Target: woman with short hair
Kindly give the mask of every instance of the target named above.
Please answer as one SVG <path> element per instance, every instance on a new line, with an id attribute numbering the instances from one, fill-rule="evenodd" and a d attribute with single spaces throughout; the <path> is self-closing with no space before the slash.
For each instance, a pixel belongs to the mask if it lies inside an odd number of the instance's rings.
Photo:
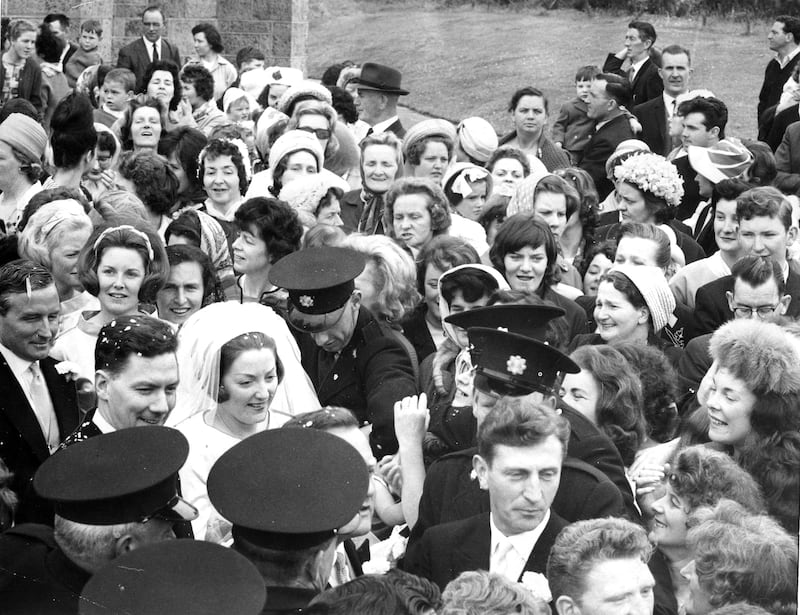
<path id="1" fill-rule="evenodd" d="M 383 132 L 365 137 L 359 144 L 361 155 L 360 160 L 361 188 L 347 192 L 342 199 L 342 218 L 346 230 L 369 234 L 386 234 L 383 223 L 385 196 L 393 182 L 404 174 L 403 142 L 392 132 Z"/>
<path id="2" fill-rule="evenodd" d="M 387 235 L 397 241 L 412 253 L 416 260 L 420 251 L 433 237 L 447 233 L 451 223 L 449 204 L 440 186 L 432 180 L 410 177 L 401 179 L 394 183 L 387 193 L 384 215 L 384 227 L 387 231 Z"/>
<path id="3" fill-rule="evenodd" d="M 81 204 L 74 200 L 54 200 L 39 208 L 29 219 L 19 237 L 18 249 L 20 257 L 34 262 L 47 268 L 53 276 L 60 300 L 59 329 L 63 330 L 79 312 L 96 308 L 98 304 L 97 299 L 85 291 L 78 275 L 77 268 L 78 259 L 83 248 L 93 231 L 92 222 Z"/>
<path id="4" fill-rule="evenodd" d="M 533 168 L 538 160 L 546 166 L 547 171 L 552 172 L 557 169 L 570 166 L 570 161 L 566 152 L 557 146 L 546 136 L 547 120 L 549 109 L 548 99 L 541 90 L 531 87 L 525 87 L 516 91 L 512 96 L 508 108 L 513 124 L 513 130 L 499 140 L 499 146 L 504 147 L 513 147 L 522 151 L 528 158 Z"/>
<path id="5" fill-rule="evenodd" d="M 566 311 L 565 318 L 568 330 L 567 341 L 586 331 L 587 319 L 585 311 L 574 302 L 554 289 L 560 281 L 560 272 L 558 266 L 558 249 L 556 239 L 546 222 L 533 213 L 518 213 L 507 218 L 500 228 L 489 253 L 492 265 L 505 277 L 512 289 L 537 294 L 540 298 L 548 300 Z"/>
<path id="6" fill-rule="evenodd" d="M 226 89 L 236 81 L 238 74 L 235 67 L 221 55 L 224 50 L 221 35 L 214 25 L 205 22 L 195 25 L 191 30 L 196 56 L 186 64 L 199 64 L 209 71 L 214 81 L 212 100 L 216 101 L 222 97 Z"/>
<path id="7" fill-rule="evenodd" d="M 214 95 L 215 81 L 211 73 L 202 64 L 190 63 L 183 68 L 180 74 L 182 97 L 191 108 L 191 118 L 185 118 L 186 124 L 201 130 L 207 137 L 217 127 L 225 124 L 229 121 L 225 113 L 218 108 L 215 102 Z"/>
<path id="8" fill-rule="evenodd" d="M 689 596 L 686 602 L 687 612 L 693 615 L 706 615 L 723 606 L 742 602 L 761 607 L 775 615 L 793 615 L 797 613 L 798 579 L 798 552 L 797 539 L 784 531 L 770 516 L 753 514 L 744 507 L 730 500 L 721 500 L 713 510 L 698 510 L 690 520 L 694 525 L 688 532 L 687 541 L 693 560 L 681 571 L 689 579 Z"/>
<path id="9" fill-rule="evenodd" d="M 8 37 L 9 45 L 2 55 L 2 62 L 0 62 L 0 106 L 13 98 L 22 98 L 31 102 L 40 115 L 43 110 L 43 101 L 41 97 L 42 77 L 41 70 L 35 59 L 35 46 L 37 35 L 37 27 L 27 20 L 13 20 L 8 27 Z M 14 71 L 11 75 L 7 74 L 9 67 Z"/>

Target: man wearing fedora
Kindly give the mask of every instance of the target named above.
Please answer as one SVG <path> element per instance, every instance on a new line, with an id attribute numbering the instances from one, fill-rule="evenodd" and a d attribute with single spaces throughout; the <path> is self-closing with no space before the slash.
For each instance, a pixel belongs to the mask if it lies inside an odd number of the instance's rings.
<path id="1" fill-rule="evenodd" d="M 393 132 L 397 137 L 402 139 L 405 135 L 405 130 L 398 117 L 397 110 L 398 97 L 410 93 L 400 87 L 402 76 L 399 71 L 393 68 L 379 64 L 368 62 L 362 65 L 360 77 L 353 79 L 352 83 L 357 84 L 357 95 L 355 102 L 359 115 L 359 119 L 366 124 L 367 130 L 360 137 L 387 132 Z"/>

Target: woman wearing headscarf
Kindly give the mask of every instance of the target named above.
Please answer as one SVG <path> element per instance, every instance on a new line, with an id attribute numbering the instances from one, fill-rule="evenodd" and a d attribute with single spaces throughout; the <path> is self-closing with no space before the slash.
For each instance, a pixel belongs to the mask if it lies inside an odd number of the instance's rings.
<path id="1" fill-rule="evenodd" d="M 0 169 L 0 222 L 6 234 L 14 233 L 21 214 L 32 196 L 43 189 L 39 179 L 42 172 L 42 159 L 47 143 L 47 136 L 41 125 L 26 115 L 13 112 L 0 126 L 0 154 L 6 161 Z"/>

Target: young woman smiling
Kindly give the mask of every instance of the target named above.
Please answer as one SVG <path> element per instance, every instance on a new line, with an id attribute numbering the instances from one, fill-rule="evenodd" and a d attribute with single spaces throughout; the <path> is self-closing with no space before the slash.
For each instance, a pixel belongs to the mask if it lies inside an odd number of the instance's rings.
<path id="1" fill-rule="evenodd" d="M 72 328 L 63 332 L 56 342 L 51 353 L 54 358 L 76 364 L 79 376 L 94 380 L 94 350 L 98 334 L 102 326 L 118 317 L 139 314 L 140 304 L 154 304 L 156 292 L 166 280 L 168 265 L 163 243 L 157 235 L 149 230 L 140 230 L 127 225 L 97 231 L 91 236 L 81 252 L 78 262 L 78 276 L 85 289 L 99 300 L 100 311 L 83 311 Z"/>

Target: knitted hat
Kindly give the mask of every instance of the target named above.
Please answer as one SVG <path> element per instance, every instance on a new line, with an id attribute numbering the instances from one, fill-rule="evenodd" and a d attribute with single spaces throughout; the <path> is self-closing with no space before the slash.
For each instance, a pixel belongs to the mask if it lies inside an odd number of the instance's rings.
<path id="1" fill-rule="evenodd" d="M 712 358 L 720 367 L 729 371 L 736 377 L 744 380 L 750 390 L 759 395 L 774 393 L 781 395 L 800 393 L 800 340 L 779 325 L 747 318 L 730 320 L 715 331 L 710 341 L 709 351 Z"/>
<path id="2" fill-rule="evenodd" d="M 616 271 L 626 276 L 636 287 L 643 297 L 650 313 L 655 334 L 662 330 L 672 319 L 676 304 L 674 296 L 667 282 L 662 269 L 652 266 L 615 265 L 609 272 Z"/>
<path id="3" fill-rule="evenodd" d="M 37 122 L 26 115 L 12 112 L 0 126 L 0 141 L 5 143 L 21 152 L 32 161 L 40 161 L 44 153 L 47 143 L 47 136 L 42 126 Z"/>
<path id="4" fill-rule="evenodd" d="M 278 110 L 290 116 L 290 110 L 293 106 L 294 102 L 300 97 L 315 98 L 332 105 L 332 96 L 329 90 L 324 86 L 319 83 L 308 80 L 304 80 L 291 85 L 283 94 L 278 102 Z"/>
<path id="5" fill-rule="evenodd" d="M 690 164 L 695 171 L 714 184 L 726 179 L 733 179 L 742 176 L 751 165 L 754 159 L 752 154 L 744 145 L 726 139 L 708 148 L 692 145 L 688 146 L 688 155 Z"/>
<path id="6" fill-rule="evenodd" d="M 296 130 L 290 130 L 279 137 L 270 149 L 269 154 L 269 168 L 274 170 L 279 162 L 285 157 L 290 154 L 300 150 L 308 150 L 314 155 L 317 162 L 318 170 L 322 170 L 324 161 L 322 148 L 318 139 L 312 134 L 304 131 Z"/>
<path id="7" fill-rule="evenodd" d="M 229 106 L 243 98 L 247 99 L 250 110 L 254 109 L 255 105 L 255 102 L 247 92 L 242 89 L 234 87 L 230 87 L 224 94 L 223 99 L 223 111 L 227 113 Z"/>
<path id="8" fill-rule="evenodd" d="M 460 145 L 463 151 L 471 158 L 483 163 L 487 162 L 492 154 L 498 147 L 498 140 L 497 133 L 489 122 L 479 117 L 472 117 L 462 120 L 457 127 L 457 133 Z"/>
<path id="9" fill-rule="evenodd" d="M 240 76 L 240 88 L 242 89 L 255 99 L 257 99 L 265 88 L 269 83 L 269 74 L 263 69 L 256 68 L 247 71 Z"/>
<path id="10" fill-rule="evenodd" d="M 636 152 L 652 152 L 647 143 L 637 139 L 628 139 L 619 143 L 614 151 L 607 160 L 605 167 L 607 177 L 613 181 L 613 170 L 622 157 L 630 155 Z"/>
<path id="11" fill-rule="evenodd" d="M 448 138 L 451 142 L 455 144 L 457 137 L 456 130 L 452 123 L 446 120 L 440 119 L 426 119 L 410 127 L 406 132 L 403 142 L 403 154 L 407 159 L 408 151 L 412 144 L 432 136 L 442 136 Z"/>
<path id="12" fill-rule="evenodd" d="M 279 199 L 285 201 L 298 212 L 301 222 L 313 225 L 316 221 L 315 215 L 321 200 L 333 185 L 328 178 L 322 174 L 305 177 L 300 181 L 292 181 L 281 189 Z"/>

